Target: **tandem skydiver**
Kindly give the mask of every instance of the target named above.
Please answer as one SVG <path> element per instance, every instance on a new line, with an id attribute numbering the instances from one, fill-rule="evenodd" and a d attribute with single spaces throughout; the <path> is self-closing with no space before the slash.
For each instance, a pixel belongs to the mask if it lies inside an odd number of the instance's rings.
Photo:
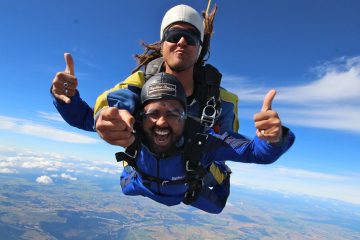
<path id="1" fill-rule="evenodd" d="M 117 160 L 126 162 L 120 181 L 123 193 L 127 195 L 141 195 L 152 199 L 160 203 L 170 206 L 184 203 L 210 213 L 219 213 L 223 210 L 230 192 L 230 169 L 226 166 L 225 161 L 231 161 L 248 163 L 269 164 L 275 161 L 292 146 L 295 138 L 292 132 L 282 125 L 282 136 L 275 144 L 256 137 L 252 141 L 241 135 L 233 132 L 225 132 L 221 135 L 214 132 L 212 128 L 203 125 L 197 120 L 187 114 L 187 100 L 185 90 L 175 76 L 167 73 L 157 73 L 148 80 L 143 86 L 139 103 L 140 107 L 136 118 L 134 140 L 124 151 L 116 154 Z M 121 89 L 112 97 L 116 106 L 116 97 L 124 104 L 127 92 Z M 265 97 L 263 109 L 271 107 L 274 95 L 271 93 Z"/>

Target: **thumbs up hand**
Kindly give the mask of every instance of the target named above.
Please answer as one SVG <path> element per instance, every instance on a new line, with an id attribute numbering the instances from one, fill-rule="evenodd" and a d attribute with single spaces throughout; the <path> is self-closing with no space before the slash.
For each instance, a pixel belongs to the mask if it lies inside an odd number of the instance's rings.
<path id="1" fill-rule="evenodd" d="M 282 126 L 281 121 L 277 113 L 272 110 L 272 103 L 276 94 L 276 90 L 270 90 L 264 98 L 263 105 L 260 112 L 254 114 L 254 119 L 256 131 L 256 135 L 260 138 L 269 142 L 273 143 L 280 142 L 282 135 Z"/>
<path id="2" fill-rule="evenodd" d="M 56 74 L 52 82 L 52 84 L 51 91 L 55 98 L 64 102 L 68 105 L 71 101 L 71 97 L 75 95 L 78 82 L 74 72 L 74 62 L 72 57 L 70 53 L 64 53 L 64 57 L 66 66 L 64 71 L 56 73 Z"/>

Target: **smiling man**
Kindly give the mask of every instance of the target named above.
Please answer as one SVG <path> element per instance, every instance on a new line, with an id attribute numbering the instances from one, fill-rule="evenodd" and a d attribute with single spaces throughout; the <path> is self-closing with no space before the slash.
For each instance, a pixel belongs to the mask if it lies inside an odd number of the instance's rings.
<path id="1" fill-rule="evenodd" d="M 226 160 L 249 163 L 269 164 L 275 161 L 293 144 L 294 136 L 286 127 L 281 126 L 283 135 L 277 143 L 273 144 L 256 137 L 252 141 L 239 134 L 227 131 L 221 135 L 215 133 L 212 128 L 202 126 L 197 120 L 187 115 L 187 106 L 185 90 L 175 76 L 167 73 L 157 73 L 144 84 L 141 92 L 140 111 L 136 118 L 134 141 L 122 152 L 116 154 L 117 160 L 126 162 L 121 178 L 121 185 L 123 193 L 127 195 L 141 195 L 152 199 L 158 202 L 169 206 L 176 205 L 182 202 L 210 213 L 220 213 L 225 206 L 230 192 L 230 169 L 225 165 Z M 119 89 L 113 97 L 123 102 L 126 95 L 125 89 Z M 271 105 L 274 95 L 267 95 L 264 101 L 264 106 Z"/>
<path id="2" fill-rule="evenodd" d="M 186 96 L 182 90 L 180 82 L 171 83 L 171 75 L 165 74 L 161 74 L 160 80 L 153 79 L 150 84 L 146 84 L 146 88 L 142 91 L 141 100 L 141 104 L 145 107 L 141 115 L 143 118 L 142 127 L 145 138 L 148 142 L 150 149 L 156 154 L 172 153 L 176 148 L 176 144 L 181 138 L 183 132 L 186 106 Z M 161 99 L 163 101 L 153 101 Z M 160 77 L 155 75 L 154 78 Z"/>

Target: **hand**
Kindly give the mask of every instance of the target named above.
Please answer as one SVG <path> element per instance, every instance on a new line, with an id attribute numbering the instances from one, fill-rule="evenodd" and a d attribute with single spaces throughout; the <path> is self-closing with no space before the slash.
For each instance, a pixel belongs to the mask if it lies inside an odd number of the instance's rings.
<path id="1" fill-rule="evenodd" d="M 52 82 L 52 86 L 51 91 L 55 98 L 64 102 L 68 105 L 71 101 L 70 97 L 74 96 L 76 92 L 76 89 L 78 84 L 77 79 L 74 74 L 74 62 L 72 57 L 70 53 L 64 53 L 64 57 L 66 65 L 64 72 L 57 72 Z"/>
<path id="2" fill-rule="evenodd" d="M 264 99 L 262 108 L 260 112 L 255 114 L 254 119 L 256 131 L 256 135 L 260 138 L 264 140 L 268 141 L 272 143 L 280 142 L 282 135 L 282 126 L 281 121 L 277 113 L 272 110 L 272 102 L 276 94 L 276 90 L 270 90 L 267 94 Z"/>
<path id="3" fill-rule="evenodd" d="M 113 145 L 117 145 L 123 147 L 127 147 L 131 145 L 134 141 L 135 137 L 133 133 L 133 127 L 135 120 L 133 116 L 126 110 L 121 110 L 114 107 L 104 108 L 104 109 L 100 111 L 99 115 L 96 121 L 96 130 L 101 138 L 107 142 Z"/>

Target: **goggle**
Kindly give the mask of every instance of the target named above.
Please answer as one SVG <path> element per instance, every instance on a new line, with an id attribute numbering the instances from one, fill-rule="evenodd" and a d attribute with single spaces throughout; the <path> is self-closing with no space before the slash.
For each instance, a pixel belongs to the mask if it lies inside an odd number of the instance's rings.
<path id="1" fill-rule="evenodd" d="M 202 43 L 200 39 L 199 33 L 198 33 L 195 31 L 187 29 L 175 28 L 171 28 L 165 32 L 163 37 L 163 41 L 165 41 L 173 43 L 178 43 L 181 38 L 184 37 L 186 41 L 187 44 L 190 45 L 194 46 L 201 45 Z"/>
<path id="2" fill-rule="evenodd" d="M 141 115 L 145 118 L 143 119 L 148 119 L 154 122 L 158 121 L 161 117 L 164 117 L 168 123 L 176 123 L 186 118 L 186 116 L 184 112 L 182 110 L 181 112 L 174 110 L 167 111 L 163 112 L 156 110 L 150 110 L 146 112 L 143 112 Z"/>

